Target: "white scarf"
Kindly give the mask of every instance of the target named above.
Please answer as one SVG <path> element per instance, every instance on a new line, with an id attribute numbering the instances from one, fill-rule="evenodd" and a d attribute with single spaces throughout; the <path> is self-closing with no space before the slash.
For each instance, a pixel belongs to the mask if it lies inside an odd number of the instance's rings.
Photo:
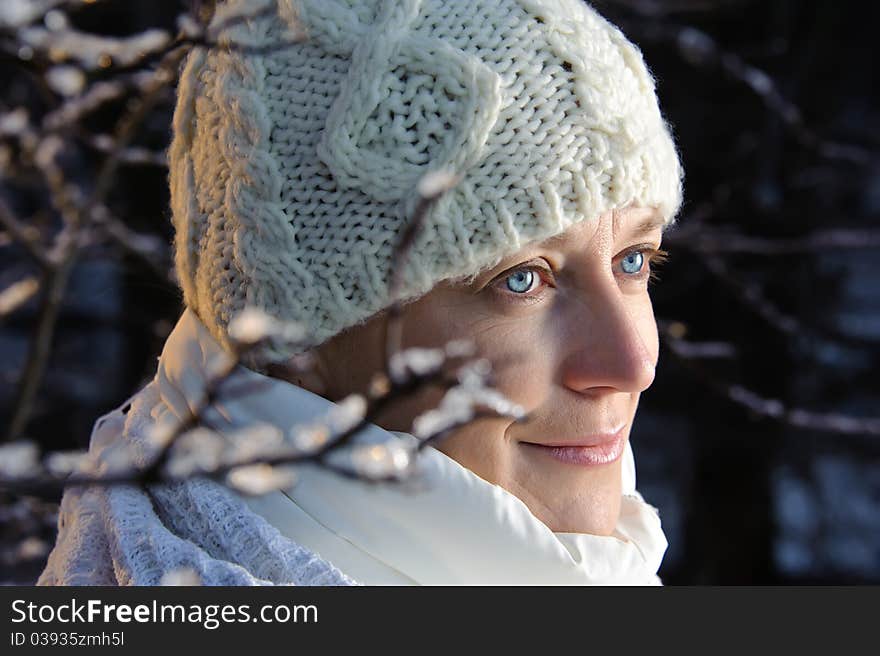
<path id="1" fill-rule="evenodd" d="M 635 472 L 632 451 L 627 442 L 623 471 L 624 486 L 619 523 L 611 536 L 554 532 L 536 517 L 521 500 L 498 485 L 493 485 L 431 446 L 420 453 L 417 489 L 392 483 L 373 484 L 345 478 L 314 465 L 300 466 L 298 482 L 289 490 L 246 500 L 249 506 L 295 542 L 315 552 L 358 581 L 367 584 L 660 584 L 656 573 L 668 545 L 656 509 L 645 502 L 635 488 Z M 193 403 L 204 385 L 205 365 L 221 349 L 195 315 L 187 310 L 169 339 L 160 362 L 158 382 L 161 396 L 180 419 L 186 411 L 182 397 Z M 242 370 L 248 378 L 261 379 L 260 392 L 218 404 L 219 413 L 236 428 L 265 422 L 285 430 L 327 414 L 335 403 L 295 385 Z M 415 443 L 415 436 L 389 431 L 370 423 L 357 442 L 381 442 L 398 439 Z"/>

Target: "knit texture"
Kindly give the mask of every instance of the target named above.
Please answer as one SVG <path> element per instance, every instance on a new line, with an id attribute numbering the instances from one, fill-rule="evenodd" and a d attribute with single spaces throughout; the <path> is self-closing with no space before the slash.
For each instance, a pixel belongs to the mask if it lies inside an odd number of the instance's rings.
<path id="1" fill-rule="evenodd" d="M 213 20 L 221 41 L 234 47 L 193 50 L 182 72 L 169 157 L 177 273 L 186 300 L 220 343 L 228 346 L 227 324 L 248 304 L 282 319 L 303 322 L 315 345 L 368 318 L 395 300 L 413 300 L 443 280 L 476 275 L 529 243 L 554 236 L 573 224 L 628 205 L 657 207 L 668 224 L 674 221 L 681 202 L 682 172 L 673 141 L 658 106 L 654 82 L 638 49 L 582 0 L 295 0 L 275 2 L 232 0 L 220 6 Z M 433 206 L 405 264 L 392 256 L 417 200 L 416 185 L 426 173 L 442 170 L 460 175 L 460 183 Z M 390 298 L 391 271 L 404 265 L 404 283 L 395 298 Z M 290 34 L 304 30 L 308 38 L 293 44 Z M 275 344 L 275 357 L 290 355 Z M 244 22 L 229 17 L 256 14 Z"/>
<path id="2" fill-rule="evenodd" d="M 178 483 L 152 486 L 146 489 L 130 486 L 71 488 L 64 493 L 59 513 L 58 538 L 37 585 L 132 585 L 153 586 L 161 584 L 165 575 L 181 569 L 195 571 L 204 585 L 354 585 L 354 581 L 314 553 L 287 539 L 223 485 L 206 479 L 194 479 Z M 135 456 L 135 463 L 143 467 L 151 455 L 149 432 L 162 405 L 155 379 L 128 401 L 95 422 L 89 452 L 98 464 L 98 472 L 113 460 L 113 450 L 124 449 Z"/>

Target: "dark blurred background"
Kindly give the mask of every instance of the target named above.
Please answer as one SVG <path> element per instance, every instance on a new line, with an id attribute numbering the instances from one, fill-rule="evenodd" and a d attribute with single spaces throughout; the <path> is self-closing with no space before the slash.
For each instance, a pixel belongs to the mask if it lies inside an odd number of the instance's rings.
<path id="1" fill-rule="evenodd" d="M 880 583 L 880 388 L 876 374 L 880 358 L 880 125 L 877 35 L 880 11 L 875 3 L 783 0 L 608 1 L 592 3 L 640 46 L 657 81 L 661 105 L 673 129 L 684 161 L 686 201 L 678 225 L 664 240 L 671 256 L 652 292 L 664 339 L 657 379 L 643 398 L 633 434 L 640 492 L 659 509 L 670 545 L 659 575 L 668 584 Z M 46 368 L 20 434 L 50 450 L 86 447 L 94 419 L 123 402 L 152 376 L 162 343 L 181 312 L 181 295 L 169 277 L 171 231 L 166 174 L 160 157 L 131 157 L 122 162 L 104 202 L 140 242 L 140 248 L 124 247 L 112 238 L 90 245 L 74 263 L 63 296 Z M 0 582 L 35 581 L 54 538 L 54 502 L 0 495 Z M 133 35 L 153 27 L 175 31 L 176 17 L 190 5 L 170 0 L 110 0 L 72 5 L 64 10 L 74 28 L 111 36 Z M 24 107 L 34 123 L 59 104 L 57 87 L 48 89 L 40 76 L 52 65 L 21 52 L 10 26 L 0 30 L 0 114 Z M 44 299 L 42 290 L 0 318 L 0 432 L 11 424 Z M 45 208 L 39 185 L 7 163 L 19 154 L 11 137 L 0 153 L 0 198 L 47 236 L 58 232 L 58 218 Z M 89 113 L 78 125 L 80 145 L 63 164 L 85 187 L 104 154 L 89 135 L 108 133 L 130 100 L 125 95 Z M 147 114 L 132 143 L 144 152 L 161 154 L 169 140 L 173 94 L 170 88 Z M 0 291 L 34 273 L 32 258 L 0 225 Z M 88 73 L 89 84 L 104 74 L 99 68 Z"/>

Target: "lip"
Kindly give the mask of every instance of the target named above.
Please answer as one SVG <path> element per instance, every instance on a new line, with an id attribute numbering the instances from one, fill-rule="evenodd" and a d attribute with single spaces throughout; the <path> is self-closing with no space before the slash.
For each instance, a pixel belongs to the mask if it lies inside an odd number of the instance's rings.
<path id="1" fill-rule="evenodd" d="M 562 443 L 543 444 L 527 442 L 520 442 L 531 450 L 535 450 L 567 464 L 572 464 L 582 466 L 593 466 L 612 463 L 619 459 L 624 451 L 626 441 L 625 424 L 615 433 L 606 433 L 593 435 Z"/>

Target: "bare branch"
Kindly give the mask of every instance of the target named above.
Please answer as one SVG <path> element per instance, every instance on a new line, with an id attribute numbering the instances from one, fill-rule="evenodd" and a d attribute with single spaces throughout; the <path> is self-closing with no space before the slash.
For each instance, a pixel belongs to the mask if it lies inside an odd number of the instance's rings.
<path id="1" fill-rule="evenodd" d="M 678 26 L 656 20 L 655 2 L 623 2 L 641 16 L 641 22 L 631 31 L 638 31 L 645 39 L 675 46 L 682 59 L 690 65 L 700 68 L 717 68 L 758 96 L 765 106 L 800 144 L 827 159 L 864 166 L 874 161 L 878 153 L 859 145 L 834 141 L 822 138 L 804 122 L 802 111 L 782 93 L 776 81 L 765 71 L 746 62 L 740 55 L 722 48 L 718 42 L 705 32 L 692 26 Z"/>
<path id="2" fill-rule="evenodd" d="M 718 394 L 761 418 L 771 419 L 793 427 L 843 435 L 880 436 L 880 417 L 857 417 L 835 413 L 823 413 L 787 406 L 777 399 L 763 397 L 741 385 L 721 380 L 707 372 L 699 366 L 698 361 L 688 356 L 687 349 L 680 349 L 680 331 L 674 327 L 675 323 L 659 322 L 661 329 L 660 333 L 672 354 L 703 382 Z"/>
<path id="3" fill-rule="evenodd" d="M 210 469 L 176 472 L 174 462 L 175 448 L 190 432 L 206 424 L 205 412 L 217 402 L 225 382 L 235 369 L 244 351 L 240 351 L 219 362 L 214 374 L 208 379 L 203 396 L 182 420 L 167 428 L 150 463 L 145 467 L 114 470 L 104 474 L 77 473 L 64 477 L 42 474 L 0 478 L 0 488 L 20 494 L 52 495 L 67 487 L 80 486 L 145 485 L 181 481 L 196 477 L 205 477 L 222 481 L 233 471 L 256 465 L 271 467 L 287 466 L 307 462 L 313 462 L 344 475 L 365 480 L 398 480 L 398 476 L 365 476 L 364 472 L 340 465 L 330 459 L 330 455 L 352 444 L 354 437 L 375 421 L 379 414 L 390 405 L 431 385 L 437 385 L 449 389 L 462 384 L 476 390 L 473 380 L 468 382 L 470 374 L 464 374 L 464 378 L 449 378 L 444 369 L 445 362 L 420 372 L 411 371 L 409 376 L 393 381 L 379 394 L 371 397 L 362 416 L 335 433 L 329 429 L 334 422 L 325 418 L 324 434 L 314 448 L 303 448 L 302 443 L 245 453 L 245 458 L 237 457 L 220 461 Z M 492 416 L 508 416 L 504 405 L 491 401 L 493 407 L 471 415 L 471 419 Z M 426 435 L 423 441 L 433 443 L 467 421 L 445 426 L 439 433 Z M 521 422 L 526 416 L 509 404 L 513 418 Z M 262 340 L 257 340 L 245 348 L 256 348 Z M 301 431 L 315 430 L 318 426 L 300 427 Z M 449 350 L 456 354 L 459 348 L 454 344 Z M 483 404 L 484 398 L 478 396 L 474 402 Z M 504 398 L 489 389 L 499 401 Z"/>
<path id="4" fill-rule="evenodd" d="M 55 164 L 55 153 L 58 148 L 53 146 L 51 152 L 44 156 L 38 151 L 33 158 L 44 172 L 53 202 L 67 224 L 67 229 L 56 242 L 55 254 L 52 258 L 57 265 L 47 271 L 42 287 L 44 291 L 36 328 L 25 366 L 20 378 L 13 407 L 13 413 L 7 433 L 7 439 L 12 440 L 20 436 L 27 423 L 35 396 L 43 377 L 60 306 L 69 277 L 80 252 L 80 247 L 95 208 L 102 204 L 120 162 L 120 153 L 128 144 L 162 89 L 173 81 L 175 72 L 185 52 L 178 50 L 169 55 L 153 76 L 152 83 L 140 100 L 133 103 L 116 126 L 116 148 L 108 154 L 98 172 L 95 185 L 88 199 L 83 202 L 71 193 L 60 167 Z M 58 137 L 47 137 L 47 142 Z"/>
<path id="5" fill-rule="evenodd" d="M 118 156 L 120 163 L 138 165 L 145 165 L 166 168 L 168 164 L 165 151 L 152 151 L 146 148 L 130 146 L 119 151 Z M 90 146 L 103 153 L 109 153 L 114 152 L 117 148 L 114 138 L 109 135 L 103 134 L 96 135 L 88 135 L 84 138 Z"/>
<path id="6" fill-rule="evenodd" d="M 156 275 L 160 279 L 176 285 L 172 265 L 170 252 L 166 243 L 157 236 L 137 233 L 128 228 L 120 219 L 111 215 L 106 207 L 102 205 L 93 211 L 93 217 L 96 229 L 108 238 L 125 252 L 132 254 Z"/>
<path id="7" fill-rule="evenodd" d="M 419 182 L 416 189 L 417 201 L 411 217 L 394 251 L 395 259 L 399 262 L 392 270 L 388 296 L 394 300 L 386 310 L 388 319 L 385 325 L 385 346 L 384 361 L 390 364 L 393 355 L 400 350 L 402 337 L 402 304 L 397 298 L 403 284 L 403 276 L 415 241 L 431 208 L 450 190 L 460 181 L 459 177 L 447 171 L 437 171 L 426 174 Z"/>
<path id="8" fill-rule="evenodd" d="M 684 218 L 681 228 L 669 232 L 664 238 L 669 245 L 687 248 L 710 254 L 744 254 L 769 256 L 808 253 L 820 253 L 835 249 L 880 249 L 880 230 L 862 229 L 841 229 L 819 230 L 802 237 L 790 238 L 764 238 L 745 235 L 734 226 L 723 226 L 691 225 L 688 218 Z"/>
<path id="9" fill-rule="evenodd" d="M 49 255 L 39 242 L 39 233 L 34 228 L 25 225 L 17 218 L 4 200 L 0 197 L 0 222 L 6 229 L 11 237 L 25 248 L 28 253 L 42 269 L 50 269 L 52 265 Z"/>

